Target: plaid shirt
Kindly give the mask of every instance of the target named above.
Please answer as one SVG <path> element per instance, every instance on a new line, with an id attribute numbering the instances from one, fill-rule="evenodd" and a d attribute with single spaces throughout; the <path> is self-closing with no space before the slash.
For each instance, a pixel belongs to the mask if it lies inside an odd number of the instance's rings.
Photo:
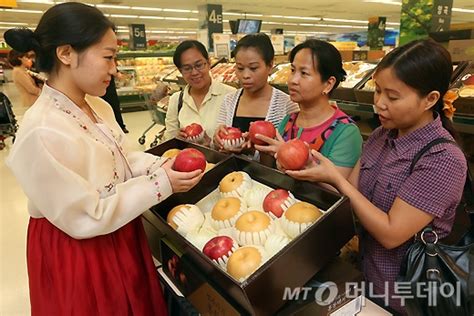
<path id="1" fill-rule="evenodd" d="M 392 206 L 396 196 L 409 204 L 434 216 L 432 225 L 440 238 L 447 236 L 451 230 L 454 220 L 455 210 L 461 198 L 467 167 L 465 157 L 461 150 L 454 144 L 444 143 L 434 146 L 419 159 L 411 175 L 408 169 L 415 155 L 429 142 L 440 137 L 453 140 L 448 131 L 443 129 L 439 115 L 434 121 L 423 127 L 399 138 L 395 138 L 395 131 L 379 128 L 373 132 L 365 145 L 361 159 L 361 167 L 358 187 L 361 193 L 384 212 L 388 212 Z M 401 263 L 412 240 L 408 241 L 396 248 L 389 250 L 385 248 L 366 232 L 363 232 L 361 238 L 363 269 L 367 281 L 373 283 L 374 292 L 380 294 L 386 294 L 385 281 L 388 281 L 389 293 L 393 293 L 393 286 L 399 273 Z M 390 299 L 390 306 L 395 309 L 401 311 L 399 299 Z"/>

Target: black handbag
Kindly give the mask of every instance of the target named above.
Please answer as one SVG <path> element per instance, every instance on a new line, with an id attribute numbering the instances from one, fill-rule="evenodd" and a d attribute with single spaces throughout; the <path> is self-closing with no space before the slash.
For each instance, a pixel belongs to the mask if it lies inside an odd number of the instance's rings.
<path id="1" fill-rule="evenodd" d="M 441 316 L 450 315 L 463 316 L 472 315 L 473 311 L 474 289 L 474 244 L 459 246 L 444 245 L 438 242 L 438 237 L 431 227 L 426 227 L 413 244 L 409 247 L 397 281 L 401 283 L 410 284 L 410 292 L 406 297 L 414 297 L 405 300 L 408 315 L 437 315 Z"/>
<path id="2" fill-rule="evenodd" d="M 474 311 L 474 232 L 472 221 L 473 192 L 469 167 L 461 204 L 462 211 L 468 212 L 471 220 L 470 228 L 456 245 L 447 245 L 438 241 L 438 236 L 431 226 L 426 227 L 415 237 L 415 241 L 409 248 L 406 254 L 397 280 L 400 284 L 409 285 L 409 290 L 406 294 L 405 306 L 409 315 L 437 315 L 441 316 L 450 315 L 462 316 L 473 315 Z M 418 160 L 430 147 L 443 142 L 453 142 L 447 139 L 439 138 L 428 144 L 415 156 L 410 167 L 410 174 Z"/>

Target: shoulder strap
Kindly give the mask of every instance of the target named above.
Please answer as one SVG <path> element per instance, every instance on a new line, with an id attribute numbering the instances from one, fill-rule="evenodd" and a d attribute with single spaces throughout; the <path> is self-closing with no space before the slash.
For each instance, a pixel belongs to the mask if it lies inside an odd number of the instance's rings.
<path id="1" fill-rule="evenodd" d="M 285 132 L 286 126 L 288 122 L 290 119 L 291 114 L 286 114 L 280 123 L 278 127 L 278 131 L 283 138 Z"/>
<path id="2" fill-rule="evenodd" d="M 287 115 L 283 120 L 280 125 L 282 127 L 282 131 L 279 131 L 284 140 L 286 141 L 290 140 L 293 127 L 295 122 L 298 115 L 298 112 L 294 113 L 292 113 Z"/>
<path id="3" fill-rule="evenodd" d="M 432 141 L 424 146 L 414 157 L 410 165 L 409 171 L 410 175 L 412 173 L 415 166 L 419 159 L 432 147 L 438 144 L 445 143 L 451 143 L 457 146 L 457 142 L 444 138 L 437 138 Z"/>
<path id="4" fill-rule="evenodd" d="M 178 104 L 178 108 L 177 113 L 179 116 L 179 113 L 183 105 L 183 102 L 184 90 L 181 90 L 180 95 L 179 93 Z"/>
<path id="5" fill-rule="evenodd" d="M 355 122 L 350 117 L 345 115 L 346 116 L 341 116 L 337 117 L 332 121 L 331 125 L 321 132 L 321 134 L 316 137 L 312 143 L 312 148 L 316 150 L 321 152 L 322 148 L 324 147 L 326 142 L 337 128 L 340 125 L 351 124 Z M 337 133 L 337 137 L 342 131 L 343 130 L 339 129 L 338 128 L 339 132 Z"/>
<path id="6" fill-rule="evenodd" d="M 464 207 L 465 211 L 470 215 L 471 223 L 474 223 L 474 188 L 472 184 L 473 180 L 469 165 L 467 162 L 467 170 L 466 181 L 465 181 L 461 203 L 464 203 Z M 416 154 L 411 163 L 409 171 L 411 175 L 418 160 L 432 147 L 438 144 L 443 143 L 451 143 L 457 146 L 460 146 L 456 142 L 445 138 L 437 138 L 426 145 Z"/>
<path id="7" fill-rule="evenodd" d="M 322 133 L 322 138 L 323 142 L 320 148 L 319 152 L 325 156 L 327 156 L 338 138 L 350 123 L 344 123 L 339 121 L 337 125 L 336 123 L 334 128 L 330 130 L 330 133 L 326 135 L 326 131 Z"/>

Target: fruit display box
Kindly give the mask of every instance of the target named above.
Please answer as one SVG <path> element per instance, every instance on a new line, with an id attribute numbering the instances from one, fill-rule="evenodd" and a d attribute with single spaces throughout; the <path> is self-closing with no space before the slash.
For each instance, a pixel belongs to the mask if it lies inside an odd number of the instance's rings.
<path id="1" fill-rule="evenodd" d="M 361 85 L 364 82 L 370 77 L 376 65 L 371 63 L 361 62 L 344 62 L 343 66 L 347 74 L 345 81 L 341 82 L 337 88 L 333 90 L 331 98 L 341 100 L 347 101 L 354 102 L 358 101 L 356 95 L 356 91 Z"/>
<path id="2" fill-rule="evenodd" d="M 194 148 L 202 152 L 206 157 L 207 162 L 216 164 L 224 160 L 229 157 L 229 155 L 216 151 L 204 146 L 186 141 L 178 138 L 173 138 L 158 145 L 146 151 L 146 152 L 154 155 L 159 156 L 163 155 L 167 150 L 172 149 L 179 149 L 181 150 L 187 148 Z"/>
<path id="3" fill-rule="evenodd" d="M 158 220 L 159 230 L 164 233 L 162 255 L 164 271 L 187 298 L 200 297 L 197 301 L 208 300 L 207 304 L 201 303 L 205 307 L 213 306 L 217 310 L 230 310 L 217 302 L 229 302 L 238 314 L 272 315 L 285 303 L 283 299 L 286 288 L 292 289 L 302 286 L 309 280 L 333 258 L 343 246 L 355 234 L 352 214 L 348 198 L 309 182 L 298 181 L 278 171 L 249 160 L 235 156 L 231 156 L 207 172 L 197 186 L 188 192 L 175 194 L 151 209 Z M 291 191 L 296 199 L 310 203 L 325 211 L 318 221 L 303 232 L 261 266 L 243 282 L 238 282 L 212 261 L 169 225 L 165 222 L 168 214 L 173 207 L 183 203 L 196 204 L 216 190 L 222 178 L 233 171 L 243 171 L 249 174 L 253 180 L 272 188 L 280 188 Z M 205 288 L 209 290 L 204 294 L 199 294 Z M 199 310 L 208 314 L 209 310 Z"/>
<path id="4" fill-rule="evenodd" d="M 450 90 L 458 93 L 459 97 L 454 103 L 454 107 L 456 108 L 456 114 L 462 114 L 472 116 L 474 116 L 474 60 L 465 65 L 458 73 L 457 77 L 450 86 Z"/>
<path id="5" fill-rule="evenodd" d="M 160 156 L 169 149 L 177 149 L 194 148 L 200 150 L 206 157 L 206 161 L 217 164 L 230 156 L 213 150 L 203 146 L 185 141 L 180 139 L 175 138 L 164 142 L 146 151 L 148 153 L 155 155 Z M 149 244 L 155 246 L 150 248 L 154 257 L 161 262 L 160 240 L 163 234 L 159 229 L 159 225 L 157 217 L 150 211 L 147 211 L 143 214 L 142 219 Z"/>

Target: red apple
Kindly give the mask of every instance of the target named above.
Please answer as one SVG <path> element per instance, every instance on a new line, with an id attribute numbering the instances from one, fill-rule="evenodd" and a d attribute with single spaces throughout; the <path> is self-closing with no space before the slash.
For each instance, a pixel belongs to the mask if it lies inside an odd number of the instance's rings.
<path id="1" fill-rule="evenodd" d="M 306 165 L 309 155 L 309 149 L 305 142 L 299 139 L 293 139 L 281 145 L 277 153 L 277 161 L 284 169 L 289 170 L 300 170 Z"/>
<path id="2" fill-rule="evenodd" d="M 232 250 L 234 243 L 233 239 L 227 236 L 217 236 L 208 241 L 205 245 L 203 249 L 203 253 L 212 260 L 217 260 L 222 257 L 228 255 Z"/>
<path id="3" fill-rule="evenodd" d="M 239 139 L 242 137 L 242 133 L 240 129 L 239 128 L 231 127 L 225 127 L 225 129 L 227 132 L 227 134 L 222 132 L 223 131 L 219 131 L 218 135 L 220 139 L 224 140 L 228 140 Z"/>
<path id="4" fill-rule="evenodd" d="M 181 151 L 177 156 L 172 168 L 177 171 L 184 172 L 190 172 L 195 170 L 200 169 L 204 172 L 206 165 L 206 159 L 203 153 L 196 149 L 192 148 L 188 148 Z"/>
<path id="5" fill-rule="evenodd" d="M 263 208 L 265 212 L 273 213 L 276 217 L 280 218 L 282 215 L 284 211 L 282 207 L 282 206 L 289 196 L 289 192 L 287 190 L 281 189 L 276 189 L 271 191 L 271 192 L 267 194 L 263 202 Z"/>
<path id="6" fill-rule="evenodd" d="M 466 78 L 463 83 L 467 86 L 468 85 L 474 85 L 474 74 L 472 74 Z"/>
<path id="7" fill-rule="evenodd" d="M 196 123 L 192 123 L 184 128 L 184 132 L 186 135 L 186 137 L 192 137 L 197 136 L 202 133 L 203 129 L 202 126 Z"/>
<path id="8" fill-rule="evenodd" d="M 251 141 L 253 144 L 262 145 L 266 145 L 267 143 L 256 138 L 255 136 L 256 134 L 260 134 L 268 137 L 272 139 L 276 137 L 276 130 L 272 123 L 267 121 L 255 121 L 251 123 L 250 124 L 249 133 L 249 137 Z"/>

